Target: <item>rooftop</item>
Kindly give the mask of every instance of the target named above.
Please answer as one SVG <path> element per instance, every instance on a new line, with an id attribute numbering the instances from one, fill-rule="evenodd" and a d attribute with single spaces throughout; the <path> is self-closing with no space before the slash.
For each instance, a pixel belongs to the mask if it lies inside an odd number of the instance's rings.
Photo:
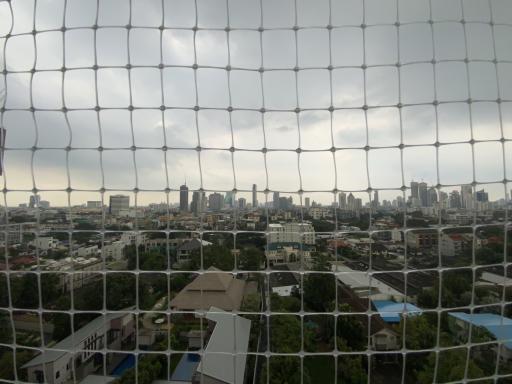
<path id="1" fill-rule="evenodd" d="M 421 314 L 423 311 L 415 305 L 408 303 L 400 303 L 388 300 L 372 300 L 372 304 L 374 305 L 380 316 L 385 322 L 390 323 L 399 323 L 401 318 L 401 314 L 416 315 Z"/>
<path id="2" fill-rule="evenodd" d="M 512 320 L 501 315 L 484 313 L 476 313 L 470 314 L 462 312 L 449 312 L 448 315 L 473 325 L 485 328 L 487 330 L 495 337 L 497 341 L 502 342 L 508 349 L 512 349 Z"/>

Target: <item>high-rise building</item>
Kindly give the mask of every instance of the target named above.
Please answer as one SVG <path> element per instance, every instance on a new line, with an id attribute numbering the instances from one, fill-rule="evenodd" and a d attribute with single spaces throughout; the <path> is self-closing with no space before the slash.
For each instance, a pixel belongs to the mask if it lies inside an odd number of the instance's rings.
<path id="1" fill-rule="evenodd" d="M 419 183 L 417 182 L 411 181 L 410 185 L 411 191 L 411 196 L 414 200 L 414 198 L 419 199 Z"/>
<path id="2" fill-rule="evenodd" d="M 258 208 L 257 193 L 257 185 L 255 184 L 253 184 L 252 189 L 252 205 L 253 209 L 254 209 Z"/>
<path id="3" fill-rule="evenodd" d="M 339 203 L 339 208 L 343 210 L 345 210 L 347 207 L 347 198 L 345 193 L 344 192 L 340 192 L 338 197 Z"/>
<path id="4" fill-rule="evenodd" d="M 430 207 L 434 205 L 434 204 L 438 202 L 438 199 L 437 192 L 435 187 L 431 187 L 428 189 L 427 200 L 427 206 Z"/>
<path id="5" fill-rule="evenodd" d="M 349 211 L 354 211 L 356 209 L 355 204 L 355 198 L 352 193 L 349 193 L 348 197 L 347 198 L 347 207 Z"/>
<path id="6" fill-rule="evenodd" d="M 307 197 L 305 199 L 305 208 L 308 209 L 310 208 L 310 199 L 311 198 Z"/>
<path id="7" fill-rule="evenodd" d="M 190 210 L 197 216 L 203 212 L 204 212 L 206 205 L 206 199 L 205 192 L 203 191 L 194 191 L 192 196 L 192 200 L 190 206 Z"/>
<path id="8" fill-rule="evenodd" d="M 210 194 L 208 198 L 208 203 L 210 210 L 217 211 L 223 209 L 224 203 L 224 196 L 221 194 L 216 192 L 211 194 Z"/>
<path id="9" fill-rule="evenodd" d="M 39 205 L 40 208 L 49 209 L 50 207 L 50 202 L 45 200 L 40 200 Z"/>
<path id="10" fill-rule="evenodd" d="M 420 206 L 424 207 L 428 207 L 428 188 L 427 183 L 423 182 L 422 182 L 418 184 L 418 191 L 420 203 Z"/>
<path id="11" fill-rule="evenodd" d="M 280 209 L 280 204 L 279 206 L 280 201 L 280 197 L 279 192 L 274 192 L 273 195 L 273 208 L 277 210 Z"/>
<path id="12" fill-rule="evenodd" d="M 481 202 L 487 202 L 489 201 L 488 197 L 488 193 L 483 189 L 479 191 L 476 191 L 476 201 Z"/>
<path id="13" fill-rule="evenodd" d="M 455 190 L 450 193 L 449 202 L 450 208 L 461 208 L 462 206 L 460 192 Z"/>
<path id="14" fill-rule="evenodd" d="M 39 206 L 40 199 L 40 195 L 31 195 L 29 199 L 29 208 L 34 208 Z"/>
<path id="15" fill-rule="evenodd" d="M 181 185 L 180 188 L 180 211 L 183 212 L 187 212 L 189 209 L 189 202 L 188 204 L 189 196 L 189 188 L 185 185 Z"/>
<path id="16" fill-rule="evenodd" d="M 472 209 L 473 207 L 473 189 L 471 185 L 462 185 L 461 188 L 461 207 L 467 209 Z"/>
<path id="17" fill-rule="evenodd" d="M 247 203 L 246 199 L 242 197 L 238 199 L 238 209 L 240 210 L 242 210 L 246 209 Z"/>
<path id="18" fill-rule="evenodd" d="M 374 193 L 374 197 L 372 203 L 372 205 L 374 208 L 378 208 L 380 204 L 379 201 L 379 197 L 378 190 L 375 190 Z"/>
<path id="19" fill-rule="evenodd" d="M 129 209 L 129 196 L 121 195 L 112 195 L 109 199 L 109 213 L 112 215 L 118 215 L 123 211 L 128 211 Z"/>
<path id="20" fill-rule="evenodd" d="M 228 191 L 225 196 L 224 199 L 224 206 L 228 207 L 229 208 L 233 208 L 234 206 L 234 201 L 235 197 L 233 192 L 232 191 Z"/>

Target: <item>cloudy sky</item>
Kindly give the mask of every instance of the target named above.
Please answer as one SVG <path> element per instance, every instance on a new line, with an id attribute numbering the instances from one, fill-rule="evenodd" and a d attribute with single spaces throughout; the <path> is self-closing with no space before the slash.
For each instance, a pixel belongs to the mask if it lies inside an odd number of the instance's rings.
<path id="1" fill-rule="evenodd" d="M 406 0 L 353 0 L 311 0 L 261 0 L 231 0 L 196 0 L 165 0 L 99 0 L 98 10 L 95 1 L 69 0 L 64 10 L 64 0 L 18 0 L 0 1 L 0 71 L 7 70 L 7 75 L 0 75 L 0 89 L 7 89 L 1 123 L 7 130 L 3 183 L 9 190 L 64 189 L 69 185 L 74 189 L 145 189 L 159 191 L 178 188 L 186 180 L 191 189 L 218 190 L 250 190 L 254 182 L 260 190 L 298 191 L 361 190 L 368 188 L 401 188 L 402 178 L 437 184 L 435 141 L 446 144 L 439 147 L 439 182 L 447 186 L 473 181 L 473 163 L 470 139 L 487 141 L 474 144 L 475 177 L 478 182 L 493 182 L 504 179 L 502 144 L 494 140 L 512 139 L 512 4 L 509 0 Z M 41 196 L 56 205 L 67 204 L 65 192 L 46 191 Z M 140 193 L 140 204 L 166 199 L 162 192 Z M 73 192 L 72 203 L 99 198 L 98 192 Z M 7 193 L 8 205 L 28 201 L 28 192 Z M 512 179 L 512 147 L 505 143 L 506 175 Z M 503 197 L 503 185 L 485 185 L 493 200 Z M 332 193 L 310 193 L 312 200 L 332 202 Z M 395 197 L 399 191 L 381 192 L 381 199 Z M 402 176 L 399 144 L 404 143 Z M 364 146 L 370 146 L 368 168 Z M 30 147 L 40 148 L 32 156 Z M 196 19 L 199 29 L 194 38 Z M 94 65 L 98 66 L 96 83 Z"/>

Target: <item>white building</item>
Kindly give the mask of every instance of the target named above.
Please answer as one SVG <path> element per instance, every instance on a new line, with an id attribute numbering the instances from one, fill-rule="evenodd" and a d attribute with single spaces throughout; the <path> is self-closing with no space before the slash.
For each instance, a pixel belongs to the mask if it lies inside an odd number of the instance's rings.
<path id="1" fill-rule="evenodd" d="M 110 244 L 105 244 L 101 250 L 102 256 L 106 259 L 112 259 L 118 261 L 123 259 L 124 255 L 124 250 L 126 246 L 125 242 L 120 241 L 116 241 Z"/>
<path id="2" fill-rule="evenodd" d="M 60 384 L 73 380 L 73 363 L 75 367 L 76 381 L 80 382 L 84 377 L 100 368 L 98 361 L 104 361 L 95 357 L 105 347 L 115 350 L 122 350 L 122 345 L 133 339 L 134 333 L 134 322 L 132 314 L 109 313 L 104 316 L 99 316 L 69 336 L 23 365 L 21 369 L 27 369 L 28 382 L 39 383 Z M 78 351 L 74 356 L 70 351 Z"/>
<path id="3" fill-rule="evenodd" d="M 56 248 L 58 246 L 59 242 L 58 240 L 53 238 L 54 237 L 36 237 L 32 242 L 33 246 L 42 251 L 45 251 Z"/>
<path id="4" fill-rule="evenodd" d="M 109 213 L 112 215 L 120 215 L 121 213 L 129 211 L 129 196 L 121 195 L 112 195 L 114 196 L 110 196 L 109 203 Z"/>
<path id="5" fill-rule="evenodd" d="M 307 222 L 297 223 L 299 222 L 288 222 L 290 223 L 278 224 L 269 224 L 269 234 L 268 243 L 300 243 L 310 245 L 315 245 L 315 230 L 311 223 Z"/>

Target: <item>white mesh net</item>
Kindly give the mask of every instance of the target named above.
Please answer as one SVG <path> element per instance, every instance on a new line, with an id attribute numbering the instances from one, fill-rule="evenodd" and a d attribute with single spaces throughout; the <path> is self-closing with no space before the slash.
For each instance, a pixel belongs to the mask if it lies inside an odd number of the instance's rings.
<path id="1" fill-rule="evenodd" d="M 508 199 L 512 118 L 512 3 L 507 0 L 96 0 L 0 0 L 0 168 L 3 185 L 0 281 L 0 381 L 4 382 L 343 383 L 512 382 L 512 309 L 510 303 Z"/>

